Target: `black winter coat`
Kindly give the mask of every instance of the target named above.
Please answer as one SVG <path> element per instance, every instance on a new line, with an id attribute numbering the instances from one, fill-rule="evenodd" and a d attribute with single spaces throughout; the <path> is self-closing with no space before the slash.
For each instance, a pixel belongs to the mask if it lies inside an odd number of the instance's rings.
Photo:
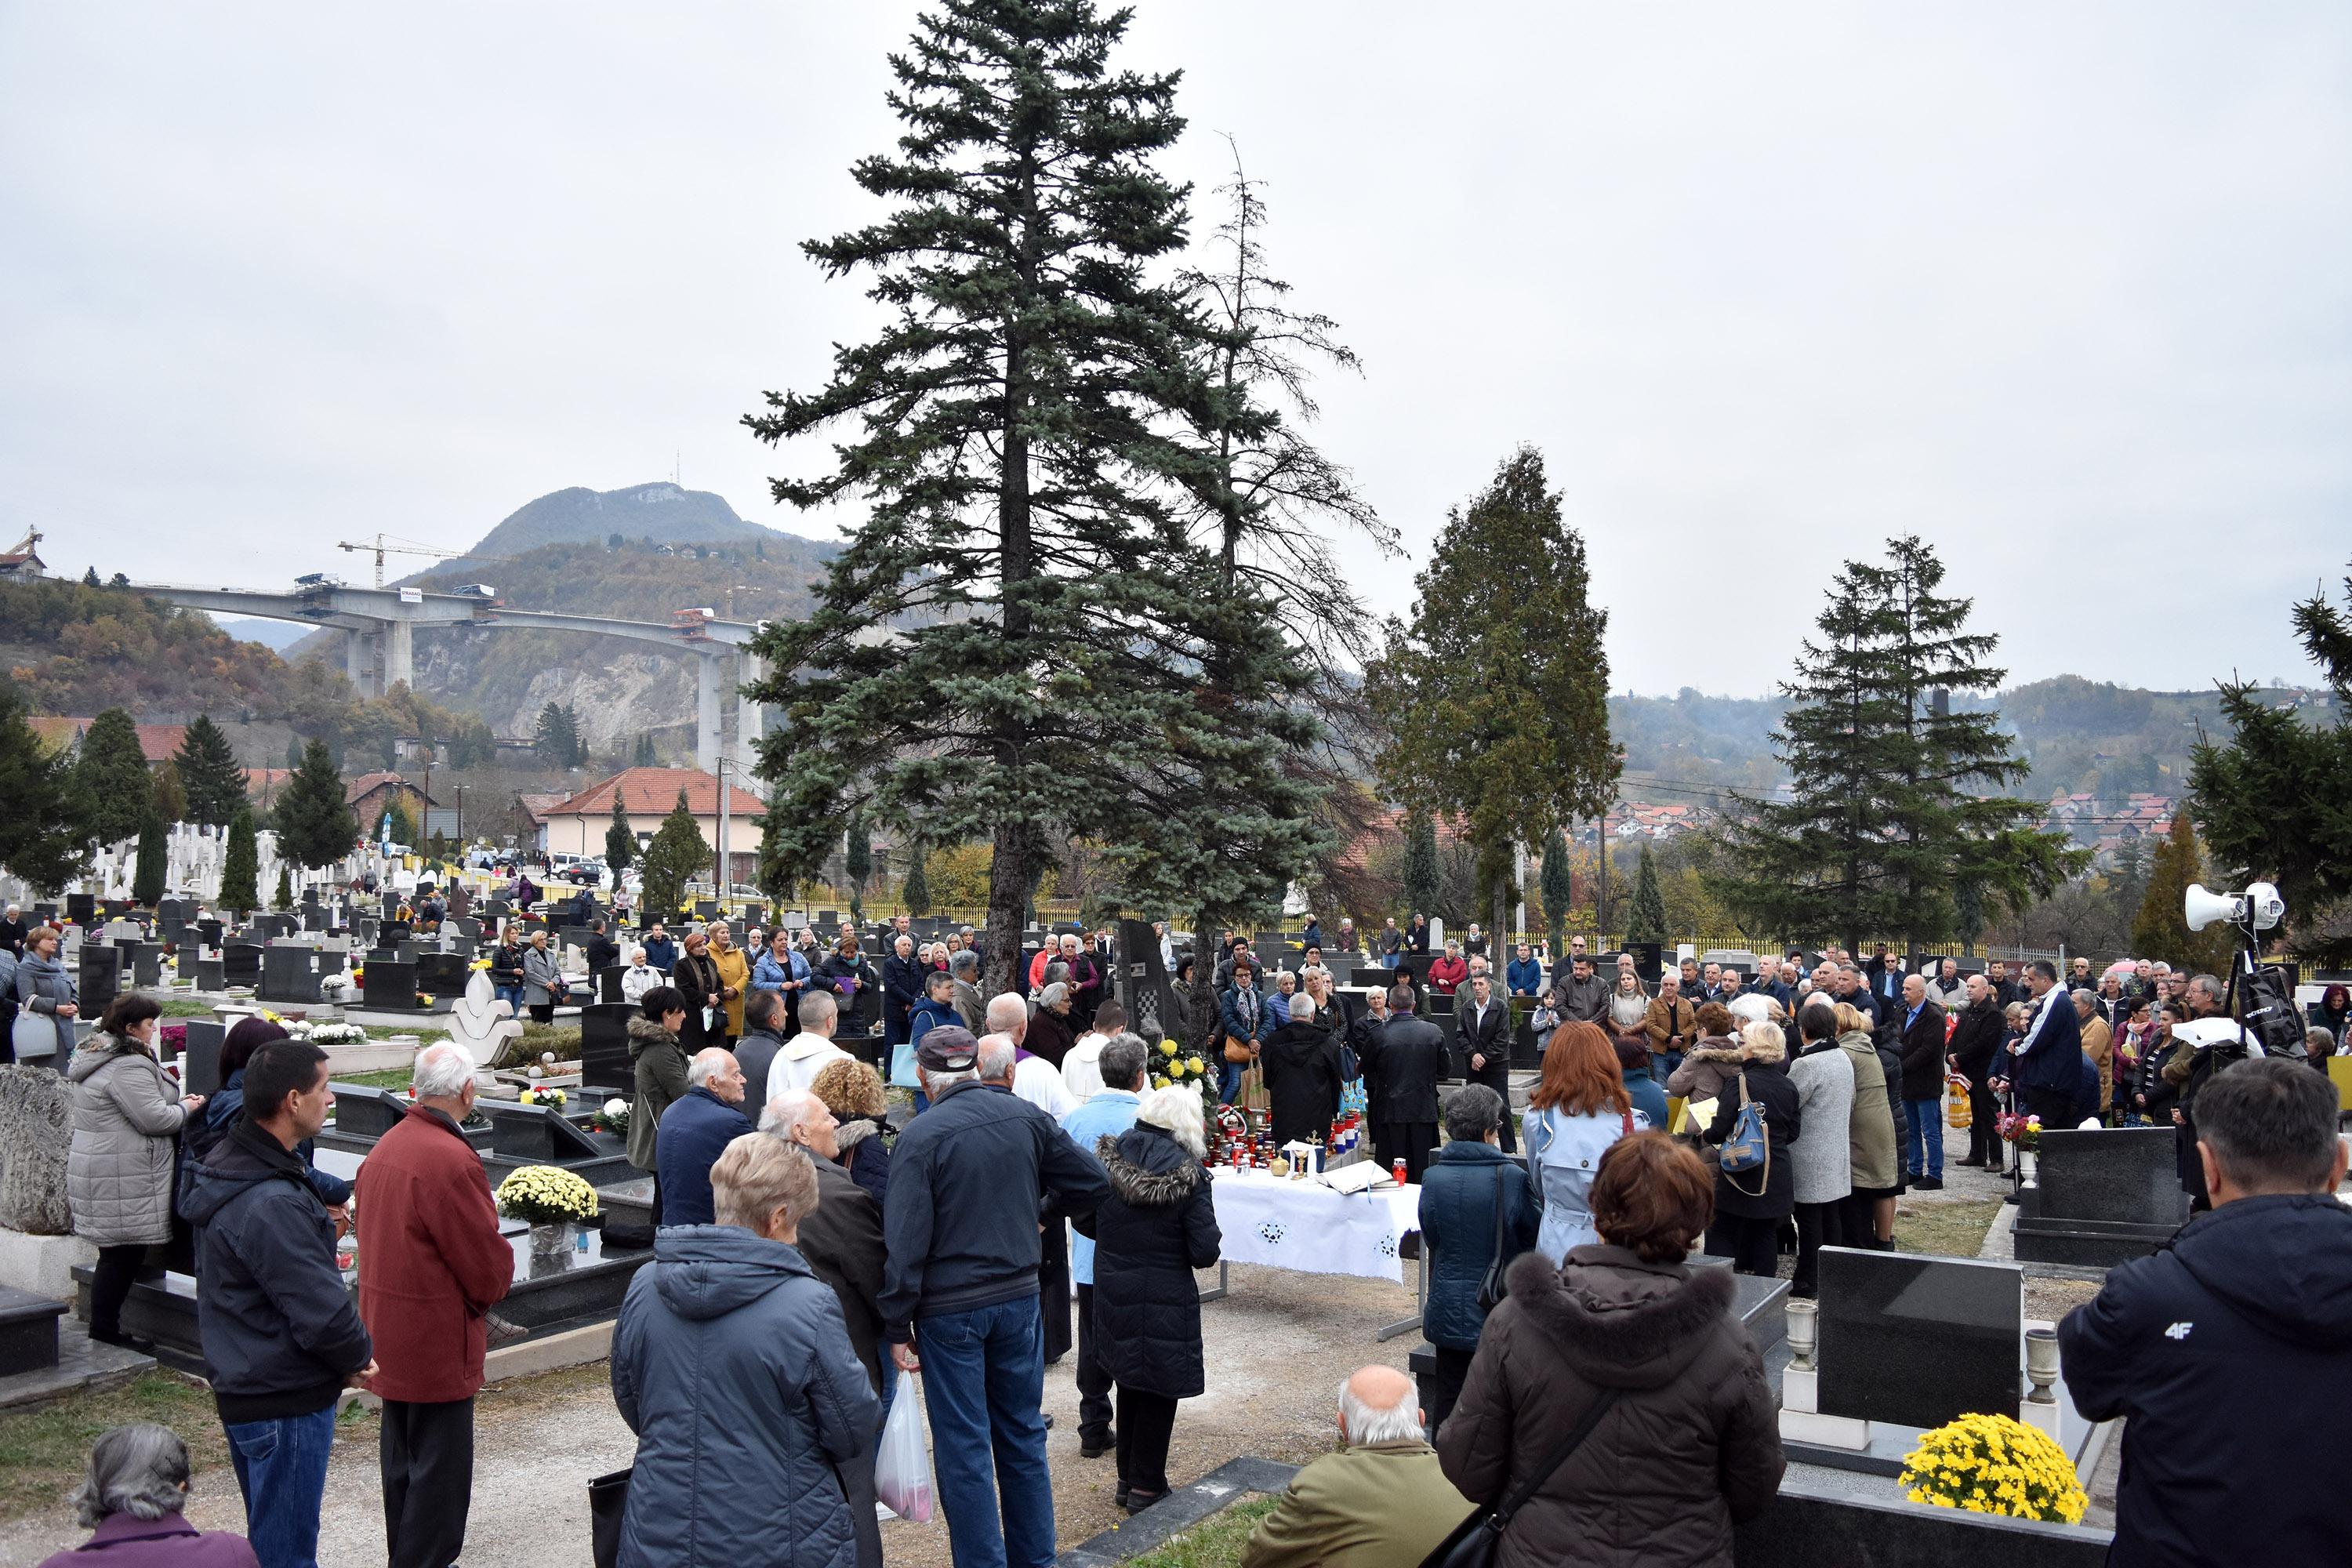
<path id="1" fill-rule="evenodd" d="M 1271 1103 L 1273 1138 L 1277 1147 L 1293 1141 L 1327 1139 L 1339 1108 L 1342 1086 L 1339 1041 L 1318 1023 L 1286 1025 L 1270 1035 L 1263 1047 L 1259 1063 Z"/>
<path id="2" fill-rule="evenodd" d="M 1961 1009 L 1947 1047 L 1952 1066 L 1980 1087 L 1989 1076 L 1991 1064 L 2003 1041 L 2006 1030 L 2006 1019 L 1999 1005 L 1989 994 L 1982 1005 L 1972 1005 Z"/>
<path id="3" fill-rule="evenodd" d="M 1498 996 L 1488 1005 L 1480 1026 L 1474 1029 L 1472 1019 L 1476 1008 L 1467 997 L 1457 1000 L 1454 1045 L 1458 1059 L 1455 1069 L 1467 1080 L 1495 1089 L 1508 1102 L 1509 1057 L 1514 1035 L 1509 1005 Z M 1486 1065 L 1475 1070 L 1470 1062 L 1474 1054 L 1484 1054 Z"/>
<path id="4" fill-rule="evenodd" d="M 1370 1121 L 1376 1124 L 1436 1123 L 1440 1118 L 1436 1084 L 1446 1068 L 1446 1038 L 1437 1026 L 1410 1015 L 1394 1015 L 1376 1037 L 1369 1034 L 1359 1048 L 1361 1067 L 1370 1083 Z"/>
<path id="5" fill-rule="evenodd" d="M 1782 1219 L 1793 1213 L 1793 1173 L 1787 1148 L 1801 1134 L 1800 1094 L 1781 1064 L 1750 1061 L 1741 1069 L 1748 1100 L 1763 1108 L 1769 1150 L 1768 1172 L 1760 1193 L 1754 1172 L 1736 1174 L 1717 1171 L 1716 1205 L 1718 1213 L 1753 1219 Z M 1738 1120 L 1739 1089 L 1727 1081 L 1718 1097 L 1717 1115 L 1706 1136 L 1706 1143 L 1723 1145 Z"/>
<path id="6" fill-rule="evenodd" d="M 1109 1195 L 1089 1215 L 1073 1220 L 1077 1231 L 1097 1242 L 1091 1324 L 1097 1364 L 1118 1385 L 1174 1399 L 1199 1396 L 1205 1389 L 1199 1293 L 1192 1272 L 1216 1263 L 1221 1242 L 1208 1173 L 1202 1163 L 1159 1127 L 1139 1123 L 1117 1137 L 1099 1138 L 1095 1151 L 1109 1180 Z"/>
<path id="7" fill-rule="evenodd" d="M 1477 1300 L 1480 1287 L 1495 1256 L 1496 1199 L 1503 1203 L 1506 1262 L 1537 1247 L 1542 1213 L 1524 1166 L 1487 1142 L 1451 1141 L 1433 1155 L 1422 1178 L 1418 1214 L 1424 1246 L 1434 1260 L 1423 1316 L 1425 1337 L 1442 1349 L 1474 1351 L 1487 1315 Z"/>
<path id="8" fill-rule="evenodd" d="M 2247 1457 L 2281 1434 L 2332 1431 L 2352 1402 L 2352 1215 L 2330 1195 L 2275 1195 L 2240 1199 L 2193 1218 L 2151 1257 L 2112 1268 L 2097 1298 L 2069 1314 L 2058 1327 L 2064 1384 L 2081 1414 L 2094 1421 L 2126 1417 L 2113 1562 L 2138 1564 L 2315 1563 L 2343 1561 L 2340 1508 L 2330 1490 L 2294 1465 L 2249 1464 Z"/>
<path id="9" fill-rule="evenodd" d="M 1900 1032 L 1899 1052 L 1903 1068 L 1902 1094 L 1906 1102 L 1940 1099 L 1944 1093 L 1946 1047 L 1946 1016 L 1943 1009 L 1931 1002 L 1923 1005 L 1915 1023 L 1904 1024 L 1907 1012 L 1898 1004 L 1895 1011 L 1896 1026 Z"/>

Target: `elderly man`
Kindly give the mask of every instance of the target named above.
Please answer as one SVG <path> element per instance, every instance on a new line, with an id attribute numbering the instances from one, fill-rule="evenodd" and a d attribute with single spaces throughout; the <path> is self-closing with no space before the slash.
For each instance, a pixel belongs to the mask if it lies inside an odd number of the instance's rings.
<path id="1" fill-rule="evenodd" d="M 1474 1509 L 1444 1476 L 1435 1451 L 1425 1439 L 1413 1382 L 1396 1369 L 1375 1365 L 1358 1370 L 1339 1391 L 1338 1427 L 1344 1448 L 1312 1460 L 1294 1475 L 1276 1507 L 1255 1529 L 1243 1555 L 1244 1568 L 1415 1568 Z"/>
<path id="2" fill-rule="evenodd" d="M 2005 1034 L 2005 1018 L 1985 974 L 1966 975 L 1962 989 L 1962 1005 L 1947 1043 L 1949 1064 L 1968 1079 L 1971 1117 L 1969 1157 L 1957 1163 L 1962 1166 L 1999 1169 L 2002 1163 L 2001 1144 L 1997 1129 L 2000 1100 L 1990 1083 L 2001 1062 L 2000 1051 Z"/>
<path id="3" fill-rule="evenodd" d="M 915 944 L 909 935 L 900 934 L 895 937 L 890 955 L 885 960 L 882 973 L 883 1020 L 887 1045 L 894 1047 L 907 1041 L 909 1014 L 923 999 L 923 978 L 927 968 L 915 957 Z"/>
<path id="4" fill-rule="evenodd" d="M 957 1562 L 1044 1568 L 1055 1555 L 1053 1496 L 1045 1455 L 1042 1393 L 1044 1359 L 1039 1309 L 1040 1217 L 1048 1196 L 1066 1213 L 1089 1213 L 1109 1194 L 1102 1168 L 1068 1141 L 1054 1120 L 1017 1096 L 992 1091 L 978 1077 L 979 1046 L 968 1031 L 948 1026 L 931 1029 L 917 1050 L 917 1068 L 931 1107 L 908 1123 L 894 1152 L 886 1213 L 887 1257 L 881 1306 L 885 1334 L 900 1371 L 924 1373 L 935 1467 Z"/>
<path id="5" fill-rule="evenodd" d="M 809 1090 L 787 1089 L 768 1102 L 759 1130 L 803 1150 L 815 1171 L 818 1203 L 798 1226 L 796 1245 L 818 1279 L 834 1289 L 852 1347 L 886 1413 L 896 1391 L 897 1371 L 881 1355 L 879 1300 L 883 1287 L 886 1251 L 881 1210 L 839 1162 L 838 1123 L 827 1107 Z M 857 1541 L 858 1568 L 882 1568 L 882 1547 L 875 1507 L 873 1450 L 863 1448 L 839 1467 Z"/>
<path id="6" fill-rule="evenodd" d="M 1059 1120 L 1064 1132 L 1079 1150 L 1092 1155 L 1100 1138 L 1117 1138 L 1134 1125 L 1141 1094 L 1148 1085 L 1149 1047 L 1136 1035 L 1119 1032 L 1103 1043 L 1096 1063 L 1104 1086 Z M 1097 1361 L 1091 1327 L 1095 1241 L 1080 1235 L 1072 1245 L 1069 1268 L 1076 1285 L 1077 1320 L 1076 1379 L 1079 1396 L 1079 1432 L 1082 1458 L 1094 1458 L 1114 1451 L 1112 1380 Z"/>
<path id="7" fill-rule="evenodd" d="M 985 1081 L 1005 1089 L 1057 1120 L 1078 1103 L 1069 1092 L 1055 1065 L 1024 1048 L 1034 1019 L 1020 997 L 1007 993 L 990 1001 L 984 1016 L 990 1033 L 982 1038 L 981 1075 Z M 991 1049 L 991 1041 L 1001 1037 L 1006 1048 L 1001 1053 Z"/>
<path id="8" fill-rule="evenodd" d="M 1926 982 L 1917 973 L 1902 976 L 1902 997 L 1898 1014 L 1901 1086 L 1906 1126 L 1906 1163 L 1911 1184 L 1915 1189 L 1931 1191 L 1942 1189 L 1947 1027 L 1945 1011 L 1927 997 Z"/>
<path id="9" fill-rule="evenodd" d="M 762 1100 L 771 1100 L 786 1089 L 809 1089 L 818 1072 L 835 1059 L 852 1059 L 849 1053 L 833 1043 L 838 1026 L 839 1005 L 832 994 L 814 990 L 803 994 L 798 1008 L 799 1032 L 782 1044 L 772 1056 Z"/>
<path id="10" fill-rule="evenodd" d="M 686 1093 L 664 1110 L 659 1121 L 656 1159 L 665 1225 L 708 1225 L 715 1222 L 709 1171 L 731 1140 L 755 1129 L 740 1109 L 747 1085 L 735 1057 L 724 1047 L 711 1047 L 698 1052 L 688 1063 Z"/>
<path id="11" fill-rule="evenodd" d="M 1686 1052 L 1698 1039 L 1696 1011 L 1692 1004 L 1682 996 L 1680 974 L 1669 970 L 1661 975 L 1658 995 L 1650 1003 L 1644 1016 L 1644 1031 L 1648 1040 L 1652 1075 L 1662 1084 L 1674 1069 L 1680 1067 Z"/>
<path id="12" fill-rule="evenodd" d="M 984 1027 L 984 1002 L 978 989 L 981 973 L 981 958 L 977 951 L 967 947 L 950 956 L 949 972 L 954 983 L 952 1003 L 955 1012 L 966 1028 L 977 1034 Z"/>
<path id="13" fill-rule="evenodd" d="M 1718 962 L 1708 962 L 1704 965 L 1702 974 L 1703 990 L 1702 998 L 1706 1001 L 1721 1000 L 1723 967 Z"/>
<path id="14" fill-rule="evenodd" d="M 359 1284 L 359 1311 L 374 1345 L 379 1370 L 371 1386 L 383 1398 L 380 1456 L 389 1568 L 447 1568 L 462 1556 L 473 1477 L 474 1400 L 482 1386 L 488 1309 L 504 1298 L 512 1283 L 515 1255 L 505 1239 L 481 1160 L 459 1128 L 477 1100 L 476 1063 L 464 1047 L 444 1040 L 417 1053 L 412 1073 L 413 1105 L 371 1150 L 354 1185 L 367 1225 L 367 1266 Z"/>

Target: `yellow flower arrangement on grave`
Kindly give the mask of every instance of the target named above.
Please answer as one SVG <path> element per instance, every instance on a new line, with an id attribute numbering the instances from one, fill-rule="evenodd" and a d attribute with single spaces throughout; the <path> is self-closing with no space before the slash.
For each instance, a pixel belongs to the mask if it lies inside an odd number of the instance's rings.
<path id="1" fill-rule="evenodd" d="M 554 1087 L 540 1088 L 525 1088 L 519 1096 L 520 1102 L 527 1105 L 550 1106 L 561 1109 L 568 1102 L 568 1097 L 562 1089 Z"/>
<path id="2" fill-rule="evenodd" d="M 500 1214 L 535 1225 L 552 1224 L 583 1220 L 599 1213 L 595 1189 L 578 1174 L 552 1165 L 530 1165 L 519 1168 L 501 1182 L 495 1195 Z"/>
<path id="3" fill-rule="evenodd" d="M 2079 1523 L 2087 1507 L 2087 1498 L 2073 1465 L 2059 1444 L 2039 1429 L 2000 1415 L 1969 1414 L 1922 1436 L 1918 1447 L 1906 1456 L 1899 1481 L 1910 1501 L 1931 1506 L 2052 1522 Z"/>
<path id="4" fill-rule="evenodd" d="M 1206 1066 L 1201 1056 L 1182 1054 L 1181 1043 L 1172 1039 L 1165 1039 L 1159 1046 L 1160 1058 L 1152 1079 L 1154 1088 L 1188 1087 L 1204 1089 L 1207 1082 Z"/>

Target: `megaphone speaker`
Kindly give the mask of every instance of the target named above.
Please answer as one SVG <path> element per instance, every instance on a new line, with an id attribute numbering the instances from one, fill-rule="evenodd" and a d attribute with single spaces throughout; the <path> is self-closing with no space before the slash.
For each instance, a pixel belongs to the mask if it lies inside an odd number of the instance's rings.
<path id="1" fill-rule="evenodd" d="M 2210 891 L 2199 884 L 2192 883 L 2186 892 L 2184 900 L 2184 913 L 2187 925 L 2191 931 L 2201 931 L 2216 921 L 2234 921 L 2241 902 L 2237 897 Z"/>

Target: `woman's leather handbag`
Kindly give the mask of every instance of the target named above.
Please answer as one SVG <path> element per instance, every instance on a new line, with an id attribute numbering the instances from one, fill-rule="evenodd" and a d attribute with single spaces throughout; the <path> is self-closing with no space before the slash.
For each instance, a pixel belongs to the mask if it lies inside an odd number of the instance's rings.
<path id="1" fill-rule="evenodd" d="M 1223 1048 L 1223 1058 L 1228 1064 L 1245 1065 L 1253 1061 L 1254 1056 L 1249 1044 L 1234 1036 L 1229 1035 L 1225 1037 Z"/>
<path id="2" fill-rule="evenodd" d="M 1622 1390 L 1603 1389 L 1568 1436 L 1500 1507 L 1472 1513 L 1424 1558 L 1421 1568 L 1492 1568 L 1503 1536 L 1514 1516 L 1583 1443 L 1605 1414 L 1618 1401 Z"/>

